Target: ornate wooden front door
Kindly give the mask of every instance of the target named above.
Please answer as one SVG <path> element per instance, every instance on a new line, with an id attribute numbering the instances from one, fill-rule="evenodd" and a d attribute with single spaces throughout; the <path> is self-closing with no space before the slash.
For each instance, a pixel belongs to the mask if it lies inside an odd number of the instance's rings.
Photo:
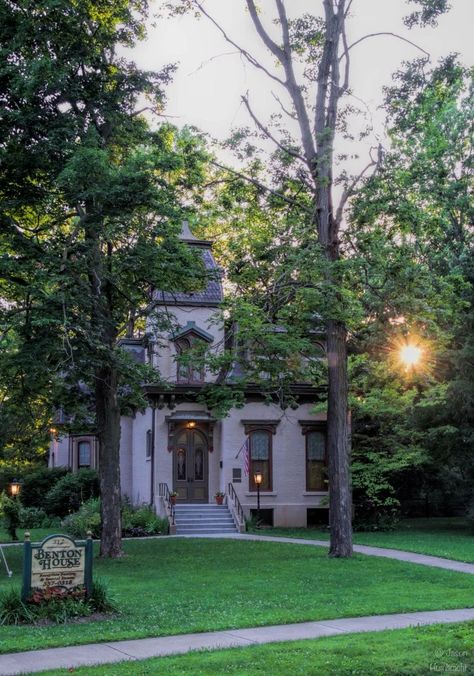
<path id="1" fill-rule="evenodd" d="M 208 502 L 208 444 L 206 435 L 202 431 L 195 429 L 184 429 L 177 434 L 174 446 L 174 465 L 173 469 L 174 483 L 174 489 L 178 494 L 177 501 L 191 503 Z"/>

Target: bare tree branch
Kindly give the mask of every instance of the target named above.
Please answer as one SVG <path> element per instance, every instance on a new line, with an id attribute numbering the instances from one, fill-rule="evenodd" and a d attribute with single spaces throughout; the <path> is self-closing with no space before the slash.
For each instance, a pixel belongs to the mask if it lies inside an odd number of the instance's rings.
<path id="1" fill-rule="evenodd" d="M 305 153 L 305 159 L 312 175 L 316 171 L 315 162 L 316 150 L 309 121 L 308 113 L 300 87 L 297 82 L 293 67 L 292 55 L 286 11 L 282 0 L 275 0 L 279 13 L 283 42 L 283 50 L 269 37 L 260 20 L 253 0 L 247 0 L 247 7 L 259 35 L 266 46 L 277 58 L 284 67 L 286 78 L 285 86 L 291 98 L 296 111 L 295 119 L 299 122 L 302 143 Z"/>
<path id="2" fill-rule="evenodd" d="M 192 75 L 201 70 L 206 65 L 217 59 L 222 58 L 220 57 L 226 56 L 240 54 L 242 50 L 238 49 L 237 51 L 233 51 L 225 52 L 216 55 L 202 62 L 201 63 L 195 70 L 191 71 L 188 75 Z"/>
<path id="3" fill-rule="evenodd" d="M 347 7 L 344 14 L 344 17 L 346 20 L 348 16 L 352 5 L 354 0 L 349 0 Z"/>
<path id="4" fill-rule="evenodd" d="M 344 21 L 341 34 L 344 52 L 342 53 L 345 58 L 344 81 L 341 90 L 341 94 L 347 92 L 349 86 L 350 64 L 350 58 L 346 30 L 346 26 Z M 353 0 L 348 4 L 350 5 Z"/>
<path id="5" fill-rule="evenodd" d="M 283 86 L 285 86 L 285 82 L 265 67 L 254 57 L 246 50 L 234 41 L 230 37 L 218 22 L 207 11 L 203 6 L 201 2 L 194 0 L 194 3 L 199 9 L 213 24 L 219 31 L 226 41 L 237 49 L 248 62 L 256 68 L 263 71 L 269 77 Z"/>
<path id="6" fill-rule="evenodd" d="M 284 113 L 294 120 L 298 121 L 297 120 L 297 116 L 286 108 L 283 103 L 277 95 L 272 91 L 271 93 L 274 99 L 277 101 Z"/>
<path id="7" fill-rule="evenodd" d="M 410 40 L 398 34 L 391 32 L 377 32 L 375 33 L 368 34 L 357 40 L 347 47 L 347 51 L 351 50 L 354 47 L 367 39 L 378 36 L 391 36 L 401 40 L 409 44 L 424 53 L 427 57 L 431 58 L 431 54 L 418 45 Z M 341 55 L 341 59 L 345 56 L 345 52 Z"/>
<path id="8" fill-rule="evenodd" d="M 263 26 L 262 22 L 260 20 L 254 0 L 245 0 L 251 17 L 255 27 L 260 37 L 265 45 L 274 55 L 278 59 L 283 66 L 285 62 L 285 53 L 270 37 Z"/>
<path id="9" fill-rule="evenodd" d="M 360 181 L 365 175 L 370 168 L 375 165 L 375 169 L 373 173 L 378 169 L 380 162 L 372 159 L 371 160 L 346 188 L 343 193 L 340 201 L 335 215 L 335 219 L 338 225 L 341 223 L 344 208 L 348 200 L 353 193 L 355 188 Z"/>
<path id="10" fill-rule="evenodd" d="M 253 111 L 251 107 L 248 99 L 248 95 L 241 96 L 241 98 L 249 114 L 256 125 L 267 137 L 274 142 L 276 146 L 286 153 L 293 157 L 305 162 L 305 158 L 299 153 L 285 146 L 276 139 L 274 135 L 270 132 L 268 128 L 264 126 L 256 116 Z"/>
<path id="11" fill-rule="evenodd" d="M 259 188 L 281 199 L 285 202 L 302 210 L 309 214 L 312 214 L 312 210 L 305 205 L 290 198 L 262 183 L 256 179 L 247 175 L 237 171 L 214 160 L 210 162 L 215 166 L 231 173 L 245 180 Z"/>

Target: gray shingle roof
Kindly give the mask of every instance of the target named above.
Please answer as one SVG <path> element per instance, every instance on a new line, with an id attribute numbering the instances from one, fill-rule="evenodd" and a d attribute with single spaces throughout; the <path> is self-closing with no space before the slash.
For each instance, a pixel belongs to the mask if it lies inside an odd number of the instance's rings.
<path id="1" fill-rule="evenodd" d="M 154 296 L 155 304 L 178 305 L 205 306 L 215 306 L 220 304 L 223 299 L 223 293 L 221 279 L 221 272 L 215 262 L 208 242 L 188 241 L 190 246 L 199 246 L 200 248 L 205 268 L 209 275 L 209 278 L 205 289 L 193 292 L 166 292 L 155 289 Z"/>

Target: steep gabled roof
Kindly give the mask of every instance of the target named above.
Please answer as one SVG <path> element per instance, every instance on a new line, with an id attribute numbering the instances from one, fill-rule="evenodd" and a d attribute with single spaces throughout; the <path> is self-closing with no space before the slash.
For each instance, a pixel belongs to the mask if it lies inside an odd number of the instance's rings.
<path id="1" fill-rule="evenodd" d="M 205 289 L 193 292 L 167 292 L 159 290 L 155 290 L 153 294 L 153 300 L 155 305 L 173 305 L 217 307 L 223 300 L 223 294 L 221 278 L 222 274 L 212 255 L 212 242 L 205 240 L 198 240 L 192 233 L 186 220 L 182 226 L 182 230 L 180 235 L 180 239 L 193 248 L 199 249 L 208 278 Z"/>

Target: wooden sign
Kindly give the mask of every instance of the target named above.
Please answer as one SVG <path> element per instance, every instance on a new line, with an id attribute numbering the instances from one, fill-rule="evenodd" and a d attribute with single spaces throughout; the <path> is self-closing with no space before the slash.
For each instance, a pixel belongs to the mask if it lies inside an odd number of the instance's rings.
<path id="1" fill-rule="evenodd" d="M 26 601 L 33 590 L 60 589 L 66 591 L 71 591 L 81 587 L 85 588 L 86 596 L 90 596 L 92 589 L 92 538 L 89 534 L 86 541 L 76 542 L 68 536 L 59 534 L 49 536 L 40 543 L 31 543 L 29 539 L 29 533 L 25 533 L 24 552 L 22 600 Z"/>

